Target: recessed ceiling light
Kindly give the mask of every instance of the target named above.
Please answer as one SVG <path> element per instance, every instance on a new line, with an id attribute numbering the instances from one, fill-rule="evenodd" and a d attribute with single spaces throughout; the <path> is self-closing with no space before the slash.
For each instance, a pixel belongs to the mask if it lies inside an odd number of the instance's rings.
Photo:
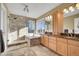
<path id="1" fill-rule="evenodd" d="M 70 6 L 69 9 L 72 13 L 74 11 L 74 7 Z"/>
<path id="2" fill-rule="evenodd" d="M 79 9 L 79 3 L 77 3 L 76 6 L 77 9 Z"/>
<path id="3" fill-rule="evenodd" d="M 63 10 L 64 13 L 68 13 L 69 11 L 66 9 Z"/>
<path id="4" fill-rule="evenodd" d="M 50 16 L 48 16 L 46 17 L 45 18 L 46 21 L 50 21 Z"/>

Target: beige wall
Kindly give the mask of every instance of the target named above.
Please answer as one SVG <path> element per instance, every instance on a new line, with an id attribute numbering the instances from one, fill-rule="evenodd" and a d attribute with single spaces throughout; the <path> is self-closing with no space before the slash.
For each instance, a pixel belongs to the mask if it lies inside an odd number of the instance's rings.
<path id="1" fill-rule="evenodd" d="M 64 19 L 64 29 L 68 29 L 70 33 L 71 33 L 74 28 L 74 19 L 79 17 L 79 14 L 77 14 L 72 16 L 66 17 Z M 64 31 L 64 30 L 63 29 L 63 31 Z"/>

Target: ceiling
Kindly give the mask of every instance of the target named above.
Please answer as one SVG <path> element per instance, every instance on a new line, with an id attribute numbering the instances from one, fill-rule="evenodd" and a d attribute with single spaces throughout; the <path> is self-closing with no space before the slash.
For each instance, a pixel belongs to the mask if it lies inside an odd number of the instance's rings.
<path id="1" fill-rule="evenodd" d="M 10 13 L 18 15 L 26 16 L 29 17 L 36 18 L 51 10 L 52 9 L 53 9 L 61 4 L 59 3 L 6 3 L 6 5 L 8 9 L 10 12 Z M 24 4 L 28 5 L 29 13 L 25 12 L 27 11 L 24 12 L 23 10 L 25 6 L 22 4 Z"/>

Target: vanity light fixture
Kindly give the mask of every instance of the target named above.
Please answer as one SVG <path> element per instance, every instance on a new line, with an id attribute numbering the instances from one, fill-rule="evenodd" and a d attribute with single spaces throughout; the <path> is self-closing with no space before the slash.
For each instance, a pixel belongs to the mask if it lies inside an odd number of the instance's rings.
<path id="1" fill-rule="evenodd" d="M 67 13 L 75 11 L 77 9 L 79 9 L 79 3 L 75 3 L 77 4 L 73 7 L 73 6 L 68 7 L 70 8 L 68 9 L 65 8 L 63 11 L 65 13 Z"/>
<path id="2" fill-rule="evenodd" d="M 52 19 L 50 18 L 52 17 L 49 16 L 45 17 L 46 22 L 47 21 L 50 21 Z"/>
<path id="3" fill-rule="evenodd" d="M 51 21 L 52 17 L 50 14 L 48 17 L 48 21 Z"/>
<path id="4" fill-rule="evenodd" d="M 75 7 L 70 6 L 69 9 L 72 13 L 75 9 L 73 8 Z"/>
<path id="5" fill-rule="evenodd" d="M 51 20 L 52 18 L 51 14 L 50 16 L 49 16 Z"/>
<path id="6" fill-rule="evenodd" d="M 66 9 L 63 10 L 64 13 L 68 13 L 69 11 Z"/>
<path id="7" fill-rule="evenodd" d="M 50 16 L 48 16 L 48 21 L 50 18 Z"/>
<path id="8" fill-rule="evenodd" d="M 77 9 L 79 9 L 79 3 L 77 3 L 76 6 Z"/>

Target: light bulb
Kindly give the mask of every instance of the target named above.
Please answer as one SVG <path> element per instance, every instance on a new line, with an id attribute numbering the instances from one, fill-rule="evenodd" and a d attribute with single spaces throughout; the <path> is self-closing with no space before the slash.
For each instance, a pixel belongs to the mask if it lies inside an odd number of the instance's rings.
<path id="1" fill-rule="evenodd" d="M 48 21 L 50 18 L 50 16 L 48 16 Z"/>
<path id="2" fill-rule="evenodd" d="M 70 6 L 69 9 L 72 13 L 74 11 L 74 7 Z"/>
<path id="3" fill-rule="evenodd" d="M 65 13 L 67 13 L 70 12 L 66 9 L 65 8 L 63 12 Z"/>
<path id="4" fill-rule="evenodd" d="M 52 18 L 51 14 L 50 16 L 49 16 L 51 20 Z"/>
<path id="5" fill-rule="evenodd" d="M 79 3 L 77 3 L 76 6 L 77 9 L 79 9 Z"/>

